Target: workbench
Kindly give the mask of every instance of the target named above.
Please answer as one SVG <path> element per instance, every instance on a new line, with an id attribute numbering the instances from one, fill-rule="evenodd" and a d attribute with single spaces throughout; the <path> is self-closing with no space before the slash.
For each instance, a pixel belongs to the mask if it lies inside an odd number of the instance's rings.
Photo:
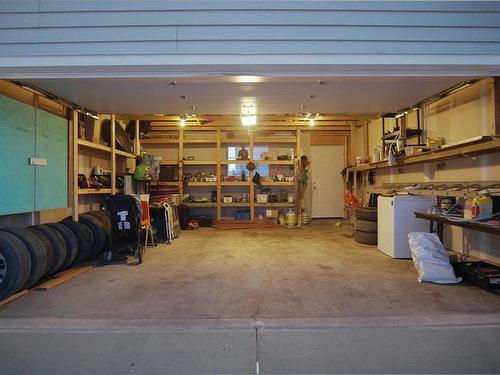
<path id="1" fill-rule="evenodd" d="M 428 220 L 430 223 L 430 233 L 436 232 L 436 233 L 442 243 L 443 237 L 443 231 L 444 225 L 450 225 L 472 230 L 483 232 L 496 235 L 500 235 L 500 226 L 479 222 L 475 222 L 459 221 L 451 220 L 445 216 L 440 214 L 435 214 L 420 212 L 415 212 L 415 217 L 421 219 Z M 436 222 L 436 228 L 434 231 L 434 222 Z"/>

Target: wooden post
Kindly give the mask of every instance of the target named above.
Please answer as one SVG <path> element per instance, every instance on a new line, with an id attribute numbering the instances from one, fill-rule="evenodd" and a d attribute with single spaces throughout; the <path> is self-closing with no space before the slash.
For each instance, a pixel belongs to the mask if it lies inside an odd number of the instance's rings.
<path id="1" fill-rule="evenodd" d="M 77 111 L 73 110 L 72 113 L 72 126 L 70 136 L 70 150 L 72 150 L 71 155 L 70 162 L 70 166 L 69 170 L 73 178 L 70 187 L 72 206 L 72 217 L 74 221 L 78 221 L 79 211 L 78 186 L 79 157 L 78 154 L 78 143 L 79 115 Z"/>
<path id="2" fill-rule="evenodd" d="M 406 137 L 407 131 L 408 115 L 403 115 L 405 116 L 401 117 L 400 126 L 400 135 L 399 137 L 402 141 L 403 139 L 403 144 L 406 145 L 406 141 L 407 135 Z"/>
<path id="3" fill-rule="evenodd" d="M 295 154 L 296 159 L 292 161 L 294 162 L 294 170 L 296 167 L 296 161 L 300 160 L 302 153 L 301 133 L 301 129 L 297 127 L 296 134 L 296 156 Z M 298 227 L 302 227 L 302 208 L 303 198 L 301 198 L 296 206 L 297 206 L 298 210 L 298 212 L 296 212 L 297 221 L 297 225 Z M 304 191 L 304 197 L 305 195 L 305 189 Z M 297 197 L 294 198 L 297 199 Z"/>
<path id="4" fill-rule="evenodd" d="M 110 135 L 111 151 L 111 194 L 114 195 L 116 194 L 116 142 L 115 115 L 113 114 L 111 115 L 110 126 L 111 127 L 110 131 L 111 137 Z"/>
<path id="5" fill-rule="evenodd" d="M 178 159 L 180 163 L 179 166 L 179 187 L 180 199 L 182 203 L 182 201 L 184 192 L 183 189 L 184 172 L 183 163 L 184 152 L 183 149 L 183 143 L 184 131 L 181 127 L 179 130 L 178 157 Z"/>
<path id="6" fill-rule="evenodd" d="M 253 172 L 250 172 L 249 195 L 250 211 L 250 220 L 253 221 L 255 220 L 255 188 L 254 184 L 251 180 L 255 171 L 251 171 Z M 254 133 L 250 131 L 249 136 L 249 157 L 250 161 L 254 162 Z"/>
<path id="7" fill-rule="evenodd" d="M 217 148 L 216 153 L 217 157 L 216 174 L 216 195 L 217 199 L 216 206 L 216 219 L 221 221 L 222 217 L 222 208 L 221 204 L 222 196 L 221 177 L 222 173 L 221 160 L 221 130 L 219 126 L 217 129 Z"/>
<path id="8" fill-rule="evenodd" d="M 491 102 L 492 110 L 492 136 L 500 136 L 500 77 L 493 77 L 492 80 L 492 104 Z"/>
<path id="9" fill-rule="evenodd" d="M 135 138 L 134 147 L 135 155 L 138 156 L 139 156 L 141 152 L 140 147 L 140 138 L 139 140 L 140 134 L 140 122 L 141 121 L 137 120 L 135 122 Z"/>

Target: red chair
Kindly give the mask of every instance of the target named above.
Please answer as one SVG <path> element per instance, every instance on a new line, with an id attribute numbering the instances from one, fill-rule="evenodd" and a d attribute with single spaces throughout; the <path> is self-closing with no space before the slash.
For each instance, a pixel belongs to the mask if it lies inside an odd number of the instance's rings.
<path id="1" fill-rule="evenodd" d="M 153 231 L 153 229 L 151 225 L 151 221 L 149 207 L 149 203 L 146 201 L 141 201 L 141 203 L 143 214 L 141 222 L 141 229 L 145 231 L 145 241 L 144 246 L 147 247 L 148 245 L 148 237 L 151 236 L 151 242 L 153 247 L 157 246 L 154 242 Z"/>

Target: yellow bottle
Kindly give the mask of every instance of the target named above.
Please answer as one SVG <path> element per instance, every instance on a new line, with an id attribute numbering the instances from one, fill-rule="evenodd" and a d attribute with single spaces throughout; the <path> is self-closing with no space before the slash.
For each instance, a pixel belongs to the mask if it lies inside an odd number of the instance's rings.
<path id="1" fill-rule="evenodd" d="M 492 207 L 493 203 L 491 197 L 487 195 L 479 195 L 474 198 L 472 204 L 472 219 L 489 219 L 492 215 Z"/>

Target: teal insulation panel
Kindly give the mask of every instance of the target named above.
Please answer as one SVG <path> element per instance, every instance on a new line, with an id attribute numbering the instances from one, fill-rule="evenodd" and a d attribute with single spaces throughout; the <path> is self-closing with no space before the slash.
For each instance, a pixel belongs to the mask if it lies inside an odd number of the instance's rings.
<path id="1" fill-rule="evenodd" d="M 34 156 L 35 146 L 35 108 L 4 96 L 0 96 L 0 215 L 31 212 L 34 206 L 34 178 L 35 168 L 28 163 L 29 158 Z"/>
<path id="2" fill-rule="evenodd" d="M 47 165 L 35 167 L 35 211 L 58 208 L 64 208 L 68 207 L 68 121 L 64 119 L 44 111 L 36 109 L 36 158 L 46 159 Z"/>

